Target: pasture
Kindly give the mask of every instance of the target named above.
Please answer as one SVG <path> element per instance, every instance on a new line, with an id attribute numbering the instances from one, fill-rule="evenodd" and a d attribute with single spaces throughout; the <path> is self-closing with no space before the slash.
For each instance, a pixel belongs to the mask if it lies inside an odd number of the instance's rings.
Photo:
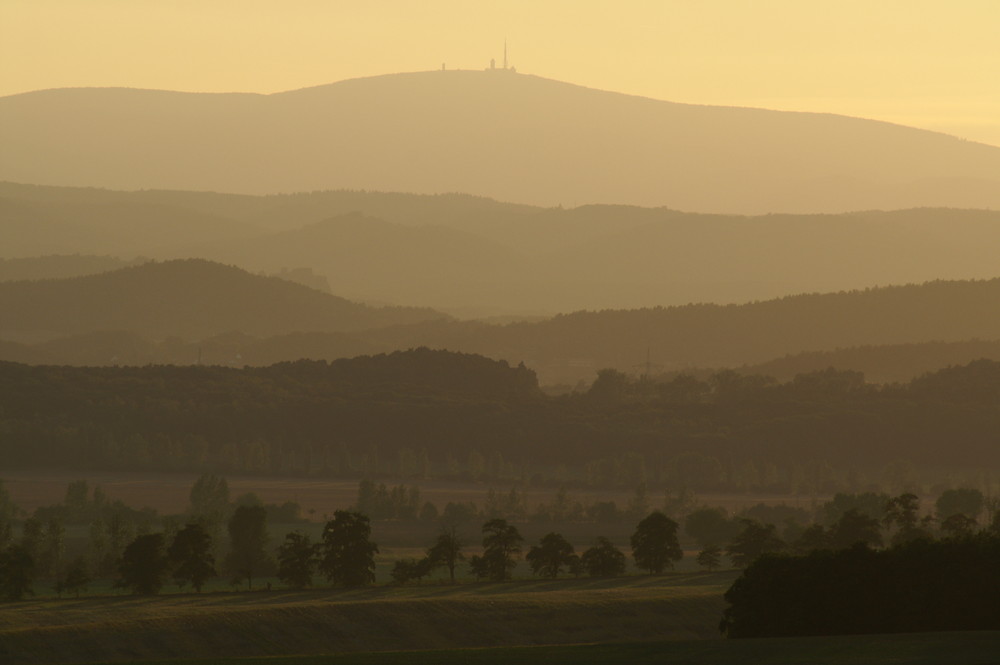
<path id="1" fill-rule="evenodd" d="M 222 661 L 236 665 L 505 665 L 512 663 L 520 665 L 652 665 L 791 665 L 843 665 L 847 663 L 874 665 L 993 665 L 1000 662 L 1000 631 L 819 637 L 787 639 L 675 641 L 640 643 L 440 650 L 278 658 L 253 658 Z M 221 661 L 194 660 L 184 661 L 184 665 L 210 665 Z M 178 665 L 178 661 L 156 661 L 142 665 Z"/>
<path id="2" fill-rule="evenodd" d="M 431 584 L 403 587 L 382 586 L 353 590 L 271 591 L 175 594 L 152 597 L 116 596 L 30 600 L 0 605 L 0 660 L 9 665 L 202 658 L 207 659 L 442 649 L 559 644 L 637 642 L 672 640 L 720 640 L 717 625 L 723 606 L 722 594 L 736 576 L 731 572 L 571 580 L 528 580 L 497 584 Z"/>

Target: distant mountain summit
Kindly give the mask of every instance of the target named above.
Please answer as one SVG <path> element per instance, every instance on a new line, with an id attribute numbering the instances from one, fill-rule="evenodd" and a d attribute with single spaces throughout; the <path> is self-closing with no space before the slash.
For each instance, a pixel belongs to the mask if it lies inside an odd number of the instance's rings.
<path id="1" fill-rule="evenodd" d="M 41 184 L 98 186 L 127 189 L 160 188 L 262 193 L 332 189 L 360 189 L 425 193 L 461 192 L 523 203 L 572 206 L 590 203 L 623 203 L 706 212 L 819 212 L 918 207 L 1000 207 L 1000 148 L 888 123 L 832 115 L 679 104 L 596 90 L 504 70 L 423 72 L 358 79 L 279 94 L 198 94 L 146 90 L 81 88 L 40 91 L 0 98 L 0 179 Z"/>

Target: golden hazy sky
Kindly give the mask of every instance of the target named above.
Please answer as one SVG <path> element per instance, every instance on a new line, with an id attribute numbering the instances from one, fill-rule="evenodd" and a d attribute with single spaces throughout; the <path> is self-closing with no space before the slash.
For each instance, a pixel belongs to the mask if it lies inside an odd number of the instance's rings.
<path id="1" fill-rule="evenodd" d="M 597 88 L 681 102 L 832 112 L 892 121 L 1000 145 L 1000 0 L 498 0 L 491 2 L 445 0 L 0 0 L 0 96 L 56 86 L 121 86 L 196 91 L 274 92 L 393 72 L 447 68 L 480 69 L 501 58 L 505 36 L 509 42 L 511 62 L 519 71 Z"/>

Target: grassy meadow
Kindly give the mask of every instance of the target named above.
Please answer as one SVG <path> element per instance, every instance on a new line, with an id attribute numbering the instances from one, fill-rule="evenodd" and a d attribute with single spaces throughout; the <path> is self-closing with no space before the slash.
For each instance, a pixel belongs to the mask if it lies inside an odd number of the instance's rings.
<path id="1" fill-rule="evenodd" d="M 250 658 L 221 661 L 235 665 L 422 665 L 426 664 L 503 665 L 514 663 L 521 665 L 617 665 L 623 663 L 634 665 L 717 665 L 721 663 L 728 665 L 841 665 L 848 663 L 871 665 L 993 665 L 1000 662 L 1000 631 L 820 637 L 785 639 L 676 641 L 662 642 L 438 650 L 273 658 Z M 209 665 L 219 660 L 184 660 L 185 665 Z M 174 665 L 179 661 L 153 661 L 143 665 Z"/>
<path id="2" fill-rule="evenodd" d="M 162 595 L 157 597 L 113 596 L 73 599 L 37 599 L 0 605 L 0 658 L 6 665 L 199 658 L 209 659 L 293 655 L 559 644 L 721 639 L 716 627 L 723 608 L 722 594 L 736 576 L 733 572 L 687 573 L 592 580 L 528 580 L 497 584 L 430 584 L 402 587 L 382 586 L 356 590 L 268 591 Z"/>

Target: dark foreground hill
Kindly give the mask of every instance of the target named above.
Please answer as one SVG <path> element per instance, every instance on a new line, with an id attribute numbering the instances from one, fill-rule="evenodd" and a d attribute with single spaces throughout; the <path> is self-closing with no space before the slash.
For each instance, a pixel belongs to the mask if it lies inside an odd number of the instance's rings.
<path id="1" fill-rule="evenodd" d="M 179 260 L 142 265 L 78 278 L 0 283 L 0 309 L 3 313 L 0 335 L 12 340 L 43 339 L 98 331 L 121 330 L 157 339 L 178 336 L 193 340 L 234 330 L 264 336 L 299 331 L 356 331 L 444 317 L 430 309 L 394 307 L 373 308 L 277 278 L 253 275 L 237 268 L 200 260 Z"/>
<path id="2" fill-rule="evenodd" d="M 1000 149 L 932 132 L 844 116 L 680 104 L 591 89 L 509 71 L 438 71 L 377 76 L 277 94 L 197 94 L 150 90 L 95 88 L 45 90 L 0 98 L 0 179 L 46 184 L 268 193 L 336 188 L 433 193 L 456 191 L 533 204 L 627 203 L 708 212 L 811 212 L 923 206 L 1000 207 Z"/>

